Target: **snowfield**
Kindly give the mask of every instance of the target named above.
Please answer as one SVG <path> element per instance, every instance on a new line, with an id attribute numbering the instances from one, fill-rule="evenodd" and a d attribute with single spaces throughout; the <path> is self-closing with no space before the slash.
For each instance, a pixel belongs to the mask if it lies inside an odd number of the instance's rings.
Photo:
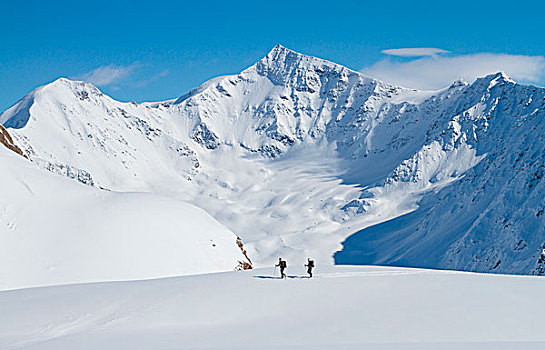
<path id="1" fill-rule="evenodd" d="M 34 350 L 101 350 L 264 349 L 272 350 L 359 349 L 463 350 L 541 349 L 545 347 L 542 319 L 545 309 L 545 280 L 538 277 L 479 274 L 389 267 L 317 266 L 314 279 L 302 278 L 304 270 L 295 266 L 295 262 L 288 261 L 288 280 L 273 278 L 273 268 L 142 281 L 83 284 L 0 292 L 0 348 Z"/>
<path id="2" fill-rule="evenodd" d="M 72 181 L 66 178 L 40 169 L 26 159 L 0 146 L 0 183 L 2 187 L 0 198 L 0 290 L 37 286 L 112 280 L 129 280 L 232 270 L 245 259 L 236 243 L 236 236 L 202 210 L 186 203 L 146 193 L 119 193 L 101 190 Z"/>

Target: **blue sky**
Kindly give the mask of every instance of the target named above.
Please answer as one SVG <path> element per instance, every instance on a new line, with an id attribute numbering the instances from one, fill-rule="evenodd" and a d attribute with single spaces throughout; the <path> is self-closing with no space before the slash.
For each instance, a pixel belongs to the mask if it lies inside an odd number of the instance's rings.
<path id="1" fill-rule="evenodd" d="M 106 93 L 117 99 L 141 101 L 174 98 L 212 77 L 241 71 L 262 57 L 277 43 L 303 53 L 322 57 L 374 76 L 400 84 L 433 88 L 458 75 L 471 76 L 483 71 L 501 68 L 518 80 L 544 85 L 545 43 L 543 16 L 545 5 L 537 1 L 413 1 L 273 1 L 269 2 L 247 1 L 192 2 L 172 1 L 52 1 L 0 2 L 0 110 L 4 110 L 30 91 L 61 76 L 92 80 Z M 422 52 L 425 57 L 406 57 L 406 52 L 385 54 L 383 50 L 401 48 L 437 48 L 450 53 Z"/>

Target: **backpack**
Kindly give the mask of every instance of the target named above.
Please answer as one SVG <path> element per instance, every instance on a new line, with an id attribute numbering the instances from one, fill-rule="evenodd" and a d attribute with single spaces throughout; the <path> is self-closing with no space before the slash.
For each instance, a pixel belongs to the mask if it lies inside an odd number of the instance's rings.
<path id="1" fill-rule="evenodd" d="M 311 259 L 308 263 L 308 267 L 309 267 L 313 268 L 314 266 L 314 261 L 312 260 Z"/>
<path id="2" fill-rule="evenodd" d="M 282 268 L 286 268 L 287 266 L 287 265 L 286 261 L 281 261 L 280 266 Z"/>

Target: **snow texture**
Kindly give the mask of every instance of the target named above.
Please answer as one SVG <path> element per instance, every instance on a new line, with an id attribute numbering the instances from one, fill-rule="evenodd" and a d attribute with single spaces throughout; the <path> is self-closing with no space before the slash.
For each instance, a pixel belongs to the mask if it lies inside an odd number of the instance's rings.
<path id="1" fill-rule="evenodd" d="M 0 292 L 0 348 L 33 350 L 206 349 L 229 350 L 242 349 L 297 350 L 332 349 L 411 350 L 535 350 L 544 348 L 545 340 L 541 319 L 545 311 L 543 278 L 533 276 L 483 275 L 479 274 L 389 267 L 317 266 L 315 278 L 306 279 L 302 264 L 296 267 L 296 261 L 288 261 L 287 279 L 281 280 L 273 276 L 273 268 L 132 282 L 99 283 L 29 289 Z"/>

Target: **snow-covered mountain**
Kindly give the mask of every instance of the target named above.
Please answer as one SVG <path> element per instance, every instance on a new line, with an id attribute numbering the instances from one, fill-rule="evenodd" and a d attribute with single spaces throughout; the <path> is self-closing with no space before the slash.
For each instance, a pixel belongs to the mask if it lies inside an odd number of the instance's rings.
<path id="1" fill-rule="evenodd" d="M 516 273 L 545 273 L 545 257 L 541 256 L 545 240 L 544 209 L 545 89 L 517 84 L 501 73 L 482 78 L 471 84 L 459 80 L 441 91 L 421 91 L 389 85 L 328 61 L 300 54 L 277 45 L 267 56 L 239 74 L 212 79 L 179 99 L 160 103 L 124 103 L 113 100 L 88 83 L 60 79 L 35 90 L 1 115 L 0 120 L 27 157 L 42 167 L 94 187 L 119 191 L 139 191 L 189 202 L 204 209 L 242 238 L 257 265 L 269 264 L 280 255 L 298 262 L 310 255 L 323 263 L 335 260 L 339 263 L 373 263 Z"/>

